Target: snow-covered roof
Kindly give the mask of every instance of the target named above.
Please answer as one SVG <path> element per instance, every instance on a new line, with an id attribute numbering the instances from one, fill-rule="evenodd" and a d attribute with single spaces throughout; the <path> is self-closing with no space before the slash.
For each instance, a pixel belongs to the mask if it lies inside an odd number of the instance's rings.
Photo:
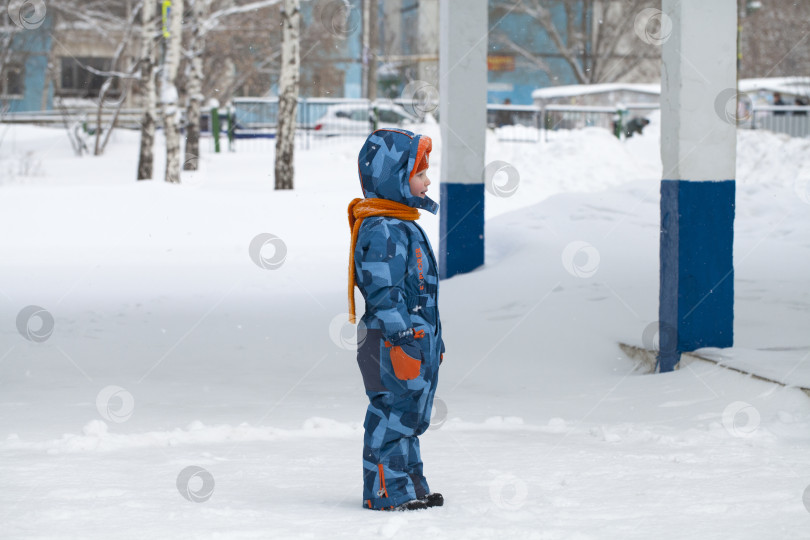
<path id="1" fill-rule="evenodd" d="M 532 99 L 546 99 L 560 97 L 566 97 L 610 92 L 621 91 L 629 91 L 656 95 L 660 93 L 660 84 L 654 83 L 647 84 L 633 83 L 605 83 L 601 84 L 579 85 L 571 85 L 543 88 L 532 91 Z"/>
<path id="2" fill-rule="evenodd" d="M 742 79 L 739 82 L 739 90 L 743 92 L 755 92 L 761 90 L 773 92 L 780 92 L 785 94 L 810 95 L 810 77 L 779 77 L 777 78 L 764 78 Z"/>
<path id="3" fill-rule="evenodd" d="M 629 91 L 656 95 L 660 94 L 660 84 L 656 83 L 643 84 L 625 83 L 608 83 L 604 84 L 580 85 L 572 85 L 543 88 L 532 91 L 532 99 L 545 99 L 586 95 L 619 91 Z M 774 78 L 739 79 L 739 89 L 743 92 L 754 92 L 760 90 L 789 94 L 810 95 L 810 77 L 778 77 Z"/>

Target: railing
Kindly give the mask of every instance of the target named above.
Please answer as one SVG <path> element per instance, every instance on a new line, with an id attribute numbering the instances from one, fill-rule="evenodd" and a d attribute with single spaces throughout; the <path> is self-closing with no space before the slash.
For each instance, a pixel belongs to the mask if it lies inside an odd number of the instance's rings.
<path id="1" fill-rule="evenodd" d="M 525 142 L 535 142 L 548 139 L 555 132 L 562 130 L 582 129 L 588 127 L 600 127 L 608 130 L 618 136 L 628 137 L 637 132 L 636 127 L 646 125 L 644 119 L 650 111 L 658 108 L 657 104 L 635 103 L 618 106 L 585 106 L 549 104 L 543 107 L 531 105 L 488 105 L 488 125 L 496 131 L 497 138 L 502 141 Z"/>
<path id="2" fill-rule="evenodd" d="M 98 109 L 88 107 L 86 108 L 69 108 L 46 111 L 5 113 L 0 119 L 1 123 L 20 123 L 44 126 L 56 126 L 63 127 L 66 123 L 71 124 L 77 123 L 85 125 L 87 130 L 93 131 L 97 129 Z M 132 109 L 121 109 L 116 123 L 117 127 L 136 129 L 140 128 L 143 113 L 142 109 Z M 102 110 L 101 123 L 104 127 L 111 122 L 115 113 L 114 108 L 106 108 Z"/>
<path id="3" fill-rule="evenodd" d="M 406 128 L 419 123 L 427 112 L 433 112 L 438 104 L 417 104 L 403 99 L 389 100 L 378 100 L 372 103 L 364 99 L 303 98 L 298 101 L 297 114 L 297 137 L 299 144 L 306 148 L 316 145 L 342 141 L 348 138 L 365 138 L 369 132 L 380 126 L 394 126 Z M 253 148 L 262 144 L 259 139 L 271 139 L 275 137 L 278 115 L 278 98 L 234 98 L 232 112 L 235 118 L 237 140 L 252 139 L 254 142 L 238 142 L 240 148 Z"/>
<path id="4" fill-rule="evenodd" d="M 658 104 L 633 103 L 614 107 L 555 105 L 540 106 L 491 104 L 487 106 L 487 122 L 499 140 L 513 142 L 537 142 L 547 140 L 559 131 L 595 127 L 606 129 L 623 138 L 639 133 L 649 112 L 658 108 Z M 438 116 L 436 103 L 416 104 L 403 99 L 375 102 L 374 107 L 366 100 L 356 99 L 303 98 L 299 101 L 297 117 L 297 141 L 301 148 L 364 137 L 378 124 L 397 125 L 396 116 L 385 116 L 392 109 L 407 115 L 402 127 L 418 129 L 419 116 L 428 113 Z M 236 150 L 266 150 L 269 143 L 274 144 L 278 111 L 278 98 L 235 98 L 231 109 L 220 109 L 222 114 L 234 114 Z M 755 106 L 743 114 L 739 127 L 745 129 L 762 129 L 797 137 L 810 137 L 810 106 Z M 0 122 L 66 127 L 93 132 L 97 129 L 97 108 L 87 107 L 38 112 L 0 114 Z M 121 109 L 116 123 L 117 127 L 136 129 L 140 127 L 142 109 Z M 113 119 L 114 109 L 102 109 L 101 122 L 105 127 Z M 210 135 L 209 111 L 203 111 L 202 131 Z M 221 131 L 224 135 L 228 128 L 227 118 L 222 118 Z"/>
<path id="5" fill-rule="evenodd" d="M 597 127 L 607 129 L 618 137 L 625 138 L 630 137 L 644 129 L 646 118 L 652 110 L 659 110 L 659 105 L 654 103 L 633 103 L 612 107 L 561 105 L 531 106 L 499 105 L 488 105 L 488 120 L 490 127 L 495 128 L 499 140 L 508 141 L 529 141 L 548 140 L 556 131 Z M 756 105 L 741 115 L 738 127 L 742 129 L 759 129 L 786 134 L 792 137 L 810 137 L 810 106 L 774 106 Z M 506 129 L 498 129 L 509 126 L 513 127 Z"/>
<path id="6" fill-rule="evenodd" d="M 296 138 L 299 146 L 306 148 L 345 137 L 364 137 L 372 129 L 371 110 L 368 100 L 356 99 L 302 98 L 298 102 L 296 118 Z M 278 98 L 234 98 L 232 112 L 235 117 L 237 148 L 245 150 L 266 148 L 268 139 L 275 139 L 278 119 Z M 345 113 L 343 118 L 335 115 Z M 328 116 L 330 120 L 324 120 Z"/>
<path id="7" fill-rule="evenodd" d="M 745 119 L 739 126 L 750 129 L 759 129 L 786 134 L 792 137 L 810 137 L 810 106 L 758 106 L 751 110 L 750 117 Z"/>

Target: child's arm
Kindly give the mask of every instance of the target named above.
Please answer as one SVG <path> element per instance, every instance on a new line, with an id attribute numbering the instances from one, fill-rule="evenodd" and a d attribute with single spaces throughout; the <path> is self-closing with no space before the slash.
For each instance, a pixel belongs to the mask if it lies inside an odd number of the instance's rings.
<path id="1" fill-rule="evenodd" d="M 381 323 L 381 328 L 385 339 L 395 345 L 402 345 L 413 341 L 412 324 L 405 299 L 404 283 L 407 270 L 408 234 L 393 222 L 382 219 L 364 224 L 359 233 L 355 254 L 355 259 L 358 263 L 357 283 L 366 298 L 367 307 Z"/>

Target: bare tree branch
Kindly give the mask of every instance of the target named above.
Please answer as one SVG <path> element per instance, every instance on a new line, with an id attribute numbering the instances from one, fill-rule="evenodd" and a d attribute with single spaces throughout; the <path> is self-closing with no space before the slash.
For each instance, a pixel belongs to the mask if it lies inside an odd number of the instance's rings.
<path id="1" fill-rule="evenodd" d="M 652 47 L 638 40 L 634 34 L 634 19 L 646 0 L 626 0 L 619 2 L 608 0 L 594 0 L 585 4 L 580 0 L 521 0 L 516 4 L 508 3 L 511 10 L 529 17 L 543 29 L 554 46 L 554 52 L 565 60 L 577 81 L 582 84 L 614 80 L 636 69 L 640 59 L 655 58 L 659 55 L 646 54 L 647 49 Z M 542 55 L 517 42 L 503 32 L 495 32 L 492 39 L 519 55 L 540 69 L 548 73 L 548 67 Z M 592 16 L 589 31 L 584 17 Z M 561 12 L 552 11 L 561 8 Z"/>
<path id="2" fill-rule="evenodd" d="M 201 31 L 201 35 L 204 35 L 214 28 L 220 18 L 226 17 L 258 10 L 266 8 L 279 4 L 282 0 L 261 0 L 239 6 L 234 6 L 219 10 L 210 14 L 202 24 Z"/>

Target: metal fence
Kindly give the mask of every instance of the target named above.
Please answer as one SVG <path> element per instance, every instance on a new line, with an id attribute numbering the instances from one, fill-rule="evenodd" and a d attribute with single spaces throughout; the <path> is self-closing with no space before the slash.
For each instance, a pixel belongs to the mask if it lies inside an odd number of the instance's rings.
<path id="1" fill-rule="evenodd" d="M 504 141 L 547 141 L 560 131 L 595 127 L 606 129 L 618 137 L 625 138 L 641 133 L 648 122 L 650 112 L 660 109 L 658 104 L 633 103 L 615 107 L 556 105 L 548 105 L 544 107 L 505 105 L 488 105 L 488 125 L 496 131 L 498 139 Z M 738 127 L 742 129 L 758 129 L 781 133 L 794 137 L 810 137 L 810 106 L 775 106 L 755 105 L 748 110 L 739 113 Z"/>
<path id="2" fill-rule="evenodd" d="M 658 104 L 629 104 L 617 107 L 554 105 L 539 106 L 489 104 L 487 108 L 487 126 L 493 129 L 498 140 L 510 142 L 545 142 L 560 132 L 591 127 L 604 128 L 622 139 L 642 132 L 651 111 L 658 109 Z M 428 113 L 438 118 L 437 102 L 419 103 L 402 99 L 377 101 L 372 104 L 368 100 L 356 99 L 302 98 L 298 104 L 296 142 L 303 149 L 350 140 L 362 141 L 376 126 L 391 126 L 418 129 L 419 123 Z M 231 108 L 219 108 L 221 137 L 227 137 L 230 128 L 235 143 L 229 146 L 234 151 L 266 151 L 275 145 L 278 108 L 278 98 L 235 98 Z M 796 137 L 810 137 L 810 106 L 770 106 L 755 105 L 741 115 L 740 128 L 767 130 Z M 98 129 L 98 108 L 61 109 L 53 111 L 18 113 L 4 113 L 0 118 L 0 123 L 22 123 L 68 127 L 92 133 Z M 143 111 L 138 109 L 123 109 L 115 123 L 119 127 L 138 129 Z M 210 111 L 203 111 L 202 126 L 203 136 L 210 136 Z M 106 126 L 114 117 L 111 109 L 102 111 L 101 123 Z"/>
<path id="3" fill-rule="evenodd" d="M 305 148 L 352 139 L 363 140 L 375 127 L 395 125 L 406 128 L 415 128 L 427 112 L 438 118 L 438 103 L 414 103 L 403 100 L 379 101 L 372 105 L 367 99 L 301 99 L 298 106 L 297 120 L 298 124 L 297 142 L 300 147 Z M 499 140 L 514 142 L 538 142 L 553 137 L 555 132 L 588 127 L 600 127 L 615 133 L 625 130 L 625 137 L 633 134 L 627 130 L 628 122 L 639 122 L 657 105 L 631 104 L 620 109 L 608 107 L 550 105 L 544 108 L 531 105 L 507 105 L 489 104 L 487 108 L 487 123 Z M 237 98 L 231 113 L 235 115 L 237 151 L 263 151 L 275 136 L 278 108 L 278 99 Z M 389 117 L 386 113 L 394 109 L 409 116 L 403 120 Z"/>
<path id="4" fill-rule="evenodd" d="M 303 98 L 298 102 L 296 118 L 296 140 L 299 147 L 308 148 L 314 145 L 337 140 L 337 137 L 358 137 L 368 133 L 369 126 L 373 125 L 370 119 L 371 108 L 368 100 L 350 99 Z M 236 98 L 229 113 L 234 115 L 236 146 L 237 150 L 262 150 L 270 144 L 274 144 L 278 120 L 278 98 Z M 332 119 L 331 123 L 326 121 L 327 116 Z M 338 123 L 342 129 L 338 130 Z"/>
<path id="5" fill-rule="evenodd" d="M 744 128 L 766 130 L 786 134 L 792 137 L 810 137 L 810 106 L 759 106 L 752 109 L 749 116 L 739 125 Z"/>
<path id="6" fill-rule="evenodd" d="M 658 105 L 638 103 L 615 107 L 556 105 L 548 105 L 544 107 L 511 105 L 488 105 L 488 126 L 495 130 L 498 141 L 526 142 L 548 141 L 556 133 L 561 131 L 594 127 L 602 128 L 624 138 L 640 132 L 648 122 L 646 118 L 652 110 L 658 109 Z"/>
<path id="7" fill-rule="evenodd" d="M 73 107 L 47 111 L 5 113 L 0 117 L 0 123 L 16 123 L 46 126 L 64 126 L 76 124 L 83 126 L 87 130 L 93 132 L 98 128 L 98 109 L 88 107 L 82 108 Z M 143 113 L 142 109 L 120 109 L 115 124 L 119 127 L 134 129 L 140 128 Z M 115 115 L 114 106 L 101 109 L 101 126 L 109 125 Z"/>
<path id="8" fill-rule="evenodd" d="M 354 139 L 364 140 L 368 133 L 381 126 L 408 128 L 417 125 L 427 113 L 437 111 L 437 104 L 422 104 L 402 99 L 369 101 L 360 99 L 300 98 L 297 109 L 296 139 L 299 146 L 305 148 Z M 235 98 L 233 102 L 233 108 L 224 114 L 233 114 L 236 128 L 235 133 L 237 150 L 260 150 L 267 147 L 269 139 L 275 139 L 278 117 L 278 98 Z"/>

